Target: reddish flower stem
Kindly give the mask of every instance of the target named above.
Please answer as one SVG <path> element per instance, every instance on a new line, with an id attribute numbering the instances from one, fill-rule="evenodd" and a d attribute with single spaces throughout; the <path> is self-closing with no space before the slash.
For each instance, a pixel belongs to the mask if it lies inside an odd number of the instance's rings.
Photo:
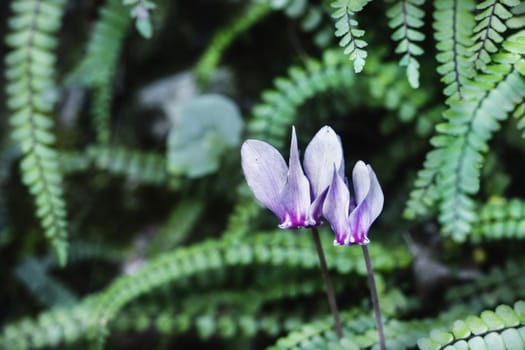
<path id="1" fill-rule="evenodd" d="M 378 296 L 375 282 L 374 273 L 369 254 L 368 250 L 367 245 L 362 245 L 363 253 L 368 274 L 368 278 L 371 296 L 375 317 L 377 330 L 378 331 L 380 350 L 386 350 L 386 348 L 382 322 Z"/>
<path id="2" fill-rule="evenodd" d="M 337 306 L 335 296 L 334 289 L 331 280 L 329 276 L 326 262 L 322 246 L 317 228 L 312 227 L 311 231 L 318 255 L 322 274 L 325 285 L 325 288 L 331 312 L 333 316 L 336 332 L 340 340 L 343 336 L 343 333 Z"/>

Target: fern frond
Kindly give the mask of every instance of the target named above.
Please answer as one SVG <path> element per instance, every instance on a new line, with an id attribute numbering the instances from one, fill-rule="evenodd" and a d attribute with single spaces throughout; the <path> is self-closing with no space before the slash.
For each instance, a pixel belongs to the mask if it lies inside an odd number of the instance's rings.
<path id="1" fill-rule="evenodd" d="M 491 55 L 498 51 L 498 46 L 503 40 L 503 35 L 507 28 L 505 21 L 513 16 L 509 10 L 513 7 L 519 4 L 519 0 L 486 0 L 476 4 L 476 9 L 479 13 L 475 16 L 476 26 L 473 28 L 474 34 L 472 38 L 475 43 L 468 49 L 471 53 L 470 61 L 478 71 L 483 71 L 491 61 Z"/>
<path id="2" fill-rule="evenodd" d="M 82 60 L 66 79 L 69 84 L 78 84 L 93 88 L 91 107 L 93 122 L 96 134 L 97 143 L 108 144 L 110 137 L 110 128 L 111 104 L 113 89 L 114 77 L 124 39 L 130 28 L 131 20 L 126 7 L 122 4 L 122 0 L 107 0 L 106 4 L 100 8 L 98 20 L 86 46 L 86 52 Z"/>
<path id="3" fill-rule="evenodd" d="M 435 57 L 440 64 L 437 69 L 438 73 L 442 76 L 441 80 L 445 85 L 444 91 L 445 96 L 462 99 L 464 86 L 472 76 L 472 71 L 471 64 L 468 59 L 469 55 L 468 48 L 472 46 L 472 41 L 471 37 L 474 26 L 474 19 L 472 13 L 475 3 L 471 0 L 434 0 L 434 6 L 435 6 L 433 27 L 438 53 Z"/>
<path id="4" fill-rule="evenodd" d="M 262 92 L 262 102 L 254 107 L 252 111 L 253 117 L 246 127 L 250 137 L 264 140 L 281 149 L 287 139 L 290 128 L 294 121 L 300 106 L 309 99 L 332 88 L 349 88 L 354 85 L 355 75 L 351 67 L 343 62 L 343 56 L 333 51 L 325 51 L 322 62 L 311 59 L 306 62 L 306 68 L 290 67 L 288 76 L 276 78 L 274 84 L 276 88 Z"/>
<path id="5" fill-rule="evenodd" d="M 155 235 L 149 244 L 148 251 L 150 256 L 154 256 L 162 252 L 166 252 L 176 247 L 185 240 L 199 219 L 204 209 L 204 203 L 199 200 L 189 198 L 180 200 L 178 204 L 170 214 L 168 220 L 159 231 Z"/>
<path id="6" fill-rule="evenodd" d="M 335 0 L 330 5 L 336 9 L 332 15 L 335 21 L 335 37 L 341 37 L 339 45 L 344 48 L 344 54 L 349 55 L 349 59 L 354 62 L 354 70 L 357 74 L 362 71 L 367 57 L 367 52 L 365 49 L 367 42 L 362 39 L 366 31 L 358 28 L 358 23 L 355 17 L 356 12 L 360 12 L 369 0 Z"/>
<path id="7" fill-rule="evenodd" d="M 301 350 L 312 349 L 325 350 L 368 349 L 377 344 L 377 335 L 374 318 L 370 311 L 355 308 L 341 313 L 341 318 L 344 338 L 339 340 L 333 329 L 333 320 L 329 317 L 324 317 L 304 325 L 277 340 L 276 344 L 266 349 L 271 350 Z M 414 346 L 418 337 L 426 335 L 434 323 L 446 324 L 459 315 L 464 315 L 464 309 L 457 309 L 444 314 L 441 320 L 428 319 L 413 321 L 400 321 L 392 319 L 385 322 L 384 327 L 387 349 L 407 349 Z M 397 312 L 403 312 L 403 300 L 399 300 L 399 293 L 388 293 L 381 297 L 381 303 L 397 305 Z"/>
<path id="8" fill-rule="evenodd" d="M 166 161 L 163 155 L 150 152 L 146 152 L 127 148 L 120 146 L 90 146 L 83 152 L 63 152 L 59 153 L 59 160 L 61 169 L 67 174 L 86 171 L 91 168 L 105 171 L 113 175 L 119 176 L 123 176 L 133 183 L 148 185 L 167 185 L 169 189 L 176 190 L 180 184 L 180 179 L 169 174 L 166 169 Z"/>
<path id="9" fill-rule="evenodd" d="M 310 315 L 317 315 L 314 309 L 307 316 L 300 310 L 292 310 L 268 312 L 262 314 L 244 313 L 234 308 L 225 310 L 209 310 L 192 318 L 173 310 L 157 307 L 145 308 L 141 306 L 123 311 L 115 321 L 115 333 L 153 329 L 159 333 L 172 337 L 190 331 L 193 327 L 199 337 L 205 339 L 212 337 L 218 337 L 226 339 L 255 337 L 258 333 L 275 336 L 281 332 L 289 331 L 295 326 L 308 320 Z"/>
<path id="10" fill-rule="evenodd" d="M 243 183 L 237 187 L 238 199 L 228 219 L 227 227 L 224 231 L 223 236 L 230 236 L 234 239 L 246 234 L 254 229 L 251 224 L 260 212 L 262 208 L 253 197 L 246 183 Z"/>
<path id="11" fill-rule="evenodd" d="M 125 36 L 129 28 L 131 21 L 128 10 L 122 3 L 122 0 L 107 0 L 106 4 L 100 8 L 97 21 L 88 41 L 86 45 L 85 54 L 82 59 L 68 76 L 66 80 L 67 84 L 77 84 L 89 87 L 95 87 L 105 84 L 112 79 Z"/>
<path id="12" fill-rule="evenodd" d="M 55 51 L 57 44 L 56 33 L 61 24 L 61 19 L 66 2 L 64 0 L 40 1 L 19 1 L 11 2 L 12 15 L 9 22 L 10 33 L 5 40 L 12 51 L 5 57 L 8 104 L 11 113 L 12 137 L 18 142 L 23 154 L 20 169 L 23 182 L 35 197 L 36 213 L 40 220 L 46 236 L 54 247 L 59 260 L 63 266 L 67 260 L 67 231 L 66 212 L 62 186 L 62 176 L 53 144 L 56 139 L 52 131 L 54 123 L 51 116 L 54 102 L 54 65 L 56 60 Z"/>
<path id="13" fill-rule="evenodd" d="M 108 330 L 108 326 L 124 305 L 157 287 L 192 275 L 215 270 L 229 266 L 263 265 L 299 267 L 308 269 L 318 265 L 317 256 L 309 240 L 298 240 L 290 235 L 283 235 L 281 230 L 272 234 L 268 233 L 251 235 L 241 241 L 233 241 L 229 240 L 217 241 L 210 240 L 187 248 L 181 248 L 174 252 L 160 256 L 131 276 L 123 276 L 115 280 L 112 284 L 103 294 L 97 303 L 96 314 L 97 329 L 93 329 L 92 339 L 96 341 L 97 348 L 103 348 Z M 343 273 L 354 272 L 366 276 L 366 270 L 361 260 L 353 255 L 359 255 L 358 250 L 348 250 L 332 249 L 327 251 L 329 268 L 334 268 Z M 389 254 L 384 253 L 384 248 L 379 245 L 374 245 L 370 247 L 376 270 L 380 271 L 384 269 L 390 270 L 396 267 L 405 266 L 410 262 L 411 258 L 405 248 L 395 250 L 389 247 Z"/>
<path id="14" fill-rule="evenodd" d="M 462 303 L 466 305 L 482 305 L 483 308 L 492 307 L 500 303 L 511 303 L 518 299 L 525 298 L 525 277 L 522 272 L 524 264 L 523 260 L 509 260 L 502 266 L 495 266 L 488 272 L 477 277 L 474 281 L 464 284 L 452 287 L 446 293 L 446 297 L 447 301 L 457 304 Z"/>
<path id="15" fill-rule="evenodd" d="M 461 320 L 456 320 L 450 329 L 444 331 L 440 329 L 434 329 L 428 338 L 424 338 L 418 341 L 418 345 L 421 350 L 440 349 L 448 348 L 475 349 L 485 348 L 492 349 L 521 349 L 525 348 L 525 339 L 522 337 L 525 332 L 525 301 L 517 301 L 513 307 L 506 305 L 500 305 L 494 311 L 488 310 L 484 311 L 478 316 L 469 316 Z"/>
<path id="16" fill-rule="evenodd" d="M 496 198 L 489 201 L 479 209 L 479 219 L 473 228 L 472 239 L 475 243 L 484 240 L 517 239 L 521 239 L 525 238 L 525 204 L 522 200 L 514 199 L 506 200 L 502 198 Z"/>
<path id="17" fill-rule="evenodd" d="M 92 160 L 95 167 L 98 169 L 107 171 L 112 174 L 124 176 L 132 182 L 141 184 L 162 185 L 168 184 L 171 189 L 177 188 L 179 184 L 179 179 L 169 175 L 166 169 L 166 161 L 164 156 L 153 153 L 143 152 L 132 150 L 122 147 L 115 147 L 91 146 L 87 151 L 89 156 Z"/>
<path id="18" fill-rule="evenodd" d="M 18 322 L 9 324 L 3 328 L 0 334 L 0 349 L 11 349 L 24 350 L 44 348 L 55 348 L 62 344 L 70 344 L 76 341 L 81 337 L 86 334 L 87 330 L 93 326 L 92 310 L 94 305 L 95 297 L 90 297 L 70 307 L 58 307 L 42 313 L 34 320 L 26 318 Z"/>
<path id="19" fill-rule="evenodd" d="M 474 203 L 470 196 L 479 190 L 480 167 L 483 163 L 483 155 L 488 149 L 487 143 L 494 131 L 498 129 L 500 121 L 506 118 L 508 113 L 523 99 L 525 92 L 525 82 L 519 71 L 519 67 L 523 64 L 519 51 L 525 49 L 525 36 L 518 34 L 508 38 L 504 44 L 509 53 L 497 55 L 494 64 L 487 68 L 487 73 L 477 77 L 474 83 L 465 85 L 464 100 L 453 99 L 450 108 L 443 114 L 447 121 L 436 126 L 438 134 L 430 140 L 434 148 L 428 155 L 423 168 L 418 174 L 414 191 L 412 192 L 405 211 L 405 216 L 410 217 L 428 212 L 429 206 L 440 200 L 439 207 L 440 211 L 439 220 L 446 235 L 452 235 L 455 240 L 463 241 L 471 231 L 472 223 L 476 221 L 477 216 Z"/>
<path id="20" fill-rule="evenodd" d="M 403 54 L 400 63 L 401 66 L 407 66 L 406 74 L 410 85 L 414 88 L 419 88 L 419 69 L 420 65 L 415 56 L 423 55 L 424 50 L 416 43 L 425 40 L 425 35 L 419 30 L 423 25 L 424 12 L 421 8 L 424 4 L 424 0 L 403 0 L 398 2 L 387 11 L 387 15 L 390 19 L 388 23 L 389 27 L 394 31 L 391 37 L 394 41 L 399 42 L 395 50 L 396 53 Z"/>
<path id="21" fill-rule="evenodd" d="M 201 83 L 205 83 L 209 80 L 210 76 L 214 71 L 223 53 L 237 36 L 263 19 L 266 15 L 270 13 L 271 9 L 268 5 L 256 3 L 247 6 L 247 7 L 242 14 L 237 16 L 232 22 L 222 29 L 216 32 L 206 50 L 201 56 L 196 64 L 195 71 L 197 78 Z"/>

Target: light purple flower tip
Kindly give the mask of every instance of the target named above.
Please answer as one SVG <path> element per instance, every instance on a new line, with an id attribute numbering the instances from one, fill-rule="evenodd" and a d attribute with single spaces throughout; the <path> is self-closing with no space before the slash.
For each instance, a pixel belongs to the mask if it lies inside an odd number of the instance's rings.
<path id="1" fill-rule="evenodd" d="M 315 136 L 306 148 L 304 164 L 308 178 L 303 171 L 300 160 L 295 128 L 292 129 L 289 163 L 287 167 L 283 158 L 274 147 L 262 141 L 252 140 L 245 141 L 241 149 L 242 166 L 247 182 L 255 197 L 278 217 L 280 221 L 279 227 L 285 229 L 289 228 L 310 227 L 319 225 L 323 205 L 332 177 L 331 173 L 334 166 L 339 172 L 343 165 L 342 145 L 339 138 L 330 127 L 324 126 Z"/>
<path id="2" fill-rule="evenodd" d="M 352 176 L 355 198 L 355 207 L 350 209 L 351 201 L 349 191 L 340 173 L 334 170 L 332 181 L 323 208 L 323 215 L 330 222 L 332 229 L 336 235 L 334 242 L 335 245 L 351 245 L 358 244 L 363 245 L 369 243 L 368 232 L 372 224 L 377 218 L 383 209 L 384 197 L 382 190 L 375 174 L 370 165 L 366 165 L 363 161 L 358 161 L 353 168 Z"/>

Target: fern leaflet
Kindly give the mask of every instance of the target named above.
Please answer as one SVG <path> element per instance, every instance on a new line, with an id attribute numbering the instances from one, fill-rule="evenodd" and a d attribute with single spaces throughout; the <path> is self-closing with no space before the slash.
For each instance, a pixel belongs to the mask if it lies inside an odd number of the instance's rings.
<path id="1" fill-rule="evenodd" d="M 7 44 L 11 49 L 5 60 L 7 67 L 6 71 L 8 106 L 11 111 L 10 123 L 13 129 L 12 135 L 19 145 L 23 153 L 23 158 L 20 165 L 22 180 L 35 197 L 37 212 L 46 235 L 54 247 L 61 265 L 67 262 L 67 228 L 65 203 L 63 197 L 62 178 L 56 152 L 53 146 L 56 137 L 52 134 L 53 122 L 51 117 L 54 101 L 54 65 L 56 58 L 54 51 L 57 45 L 55 34 L 61 24 L 61 19 L 65 5 L 65 0 L 40 1 L 20 1 L 12 1 L 11 8 L 13 12 L 9 25 L 11 31 L 7 38 Z"/>
<path id="2" fill-rule="evenodd" d="M 468 48 L 472 46 L 471 36 L 474 23 L 472 12 L 474 5 L 472 0 L 435 0 L 434 23 L 434 36 L 437 42 L 436 47 L 438 51 L 436 58 L 440 65 L 437 70 L 441 76 L 445 85 L 444 92 L 445 96 L 463 98 L 463 89 L 468 79 L 472 77 L 472 71 L 470 63 L 468 60 L 469 54 Z"/>
<path id="3" fill-rule="evenodd" d="M 512 349 L 523 349 L 525 346 L 525 339 L 522 337 L 525 332 L 525 301 L 517 301 L 513 307 L 506 305 L 500 305 L 494 311 L 490 310 L 483 311 L 479 316 L 469 316 L 463 320 L 456 320 L 449 331 L 443 331 L 439 329 L 433 329 L 428 338 L 424 338 L 418 341 L 418 346 L 422 350 L 453 348 L 470 349 L 479 349 L 484 348 L 497 350 Z"/>
<path id="4" fill-rule="evenodd" d="M 395 52 L 403 55 L 399 65 L 407 67 L 407 77 L 410 84 L 413 88 L 419 87 L 419 63 L 415 57 L 423 54 L 423 49 L 414 42 L 419 42 L 425 40 L 425 35 L 417 29 L 422 27 L 424 23 L 422 19 L 424 16 L 424 12 L 420 7 L 424 4 L 424 0 L 402 0 L 396 4 L 387 11 L 387 15 L 390 19 L 388 23 L 389 27 L 393 29 L 392 39 L 399 42 Z"/>
<path id="5" fill-rule="evenodd" d="M 108 0 L 106 4 L 100 8 L 98 20 L 87 44 L 85 56 L 75 69 L 71 72 L 67 79 L 68 84 L 79 84 L 94 88 L 91 109 L 98 143 L 107 144 L 110 139 L 110 129 L 109 125 L 111 112 L 111 103 L 113 88 L 113 80 L 124 38 L 128 32 L 131 22 L 127 8 L 122 4 L 122 0 Z"/>
<path id="6" fill-rule="evenodd" d="M 423 170 L 419 173 L 414 190 L 408 203 L 405 214 L 408 218 L 428 211 L 428 204 L 434 204 L 435 200 L 441 199 L 439 221 L 443 224 L 443 233 L 452 235 L 456 240 L 463 241 L 471 230 L 472 224 L 477 218 L 474 202 L 469 196 L 479 191 L 480 168 L 483 162 L 483 153 L 487 151 L 487 142 L 493 133 L 499 126 L 499 121 L 505 118 L 523 98 L 525 94 L 525 83 L 519 71 L 523 64 L 520 54 L 525 48 L 524 35 L 519 33 L 507 39 L 504 44 L 509 53 L 496 55 L 494 64 L 487 68 L 487 73 L 477 77 L 475 82 L 465 85 L 464 100 L 453 99 L 450 108 L 443 114 L 447 121 L 437 126 L 438 134 L 430 140 L 435 149 L 427 155 Z"/>
<path id="7" fill-rule="evenodd" d="M 364 48 L 368 45 L 362 38 L 365 34 L 364 30 L 358 28 L 358 21 L 354 18 L 356 12 L 361 11 L 368 1 L 369 0 L 336 0 L 330 5 L 336 9 L 332 16 L 335 20 L 335 37 L 341 37 L 339 45 L 345 48 L 343 53 L 349 55 L 349 59 L 354 62 L 354 70 L 357 74 L 362 71 L 367 57 L 367 53 Z"/>
<path id="8" fill-rule="evenodd" d="M 508 29 L 504 22 L 513 16 L 507 7 L 512 7 L 518 5 L 520 1 L 514 0 L 486 0 L 477 4 L 476 9 L 480 12 L 475 16 L 476 24 L 473 30 L 475 35 L 473 36 L 474 44 L 468 49 L 472 52 L 470 60 L 476 69 L 483 71 L 491 60 L 490 55 L 498 51 L 497 45 L 503 41 L 503 33 Z"/>

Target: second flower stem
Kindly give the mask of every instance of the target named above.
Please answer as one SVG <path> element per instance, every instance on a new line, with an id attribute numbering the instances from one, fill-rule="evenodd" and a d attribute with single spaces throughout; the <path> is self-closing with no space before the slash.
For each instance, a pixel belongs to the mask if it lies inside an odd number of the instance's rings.
<path id="1" fill-rule="evenodd" d="M 316 248 L 319 258 L 320 265 L 323 278 L 325 284 L 326 292 L 331 312 L 333 316 L 336 330 L 336 332 L 340 340 L 343 336 L 342 328 L 336 303 L 334 289 L 331 280 L 329 276 L 325 257 L 317 228 L 311 228 L 312 235 Z"/>
<path id="2" fill-rule="evenodd" d="M 379 305 L 379 301 L 375 281 L 373 269 L 367 246 L 368 245 L 362 245 L 363 253 L 367 270 L 372 303 L 375 315 L 377 331 L 378 331 L 380 349 L 385 350 L 386 348 L 380 309 Z"/>

